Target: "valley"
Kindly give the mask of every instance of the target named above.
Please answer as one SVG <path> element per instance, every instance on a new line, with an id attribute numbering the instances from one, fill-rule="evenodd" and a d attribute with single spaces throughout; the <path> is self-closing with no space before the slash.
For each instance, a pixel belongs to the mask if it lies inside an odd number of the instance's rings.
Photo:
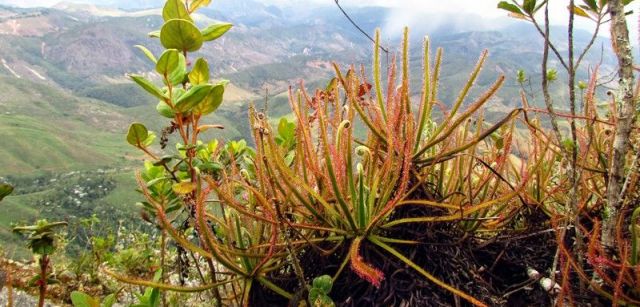
<path id="1" fill-rule="evenodd" d="M 64 219 L 97 215 L 103 220 L 129 222 L 138 219 L 137 195 L 133 174 L 143 158 L 125 140 L 126 128 L 133 122 L 142 122 L 158 134 L 169 122 L 156 120 L 155 101 L 140 90 L 126 77 L 128 73 L 140 74 L 159 81 L 143 54 L 133 45 L 144 45 L 157 55 L 161 50 L 158 41 L 145 35 L 157 29 L 163 20 L 151 1 L 139 1 L 123 10 L 123 2 L 112 1 L 108 7 L 62 3 L 50 8 L 17 8 L 0 4 L 0 160 L 2 164 L 0 179 L 16 186 L 16 193 L 1 204 L 4 214 L 0 219 L 0 241 L 3 249 L 22 254 L 9 230 L 12 223 L 32 221 L 37 218 Z M 209 58 L 213 74 L 230 80 L 221 109 L 208 119 L 213 124 L 222 124 L 226 129 L 210 132 L 207 136 L 230 140 L 250 137 L 247 113 L 249 102 L 262 106 L 265 100 L 269 101 L 269 113 L 273 118 L 288 114 L 287 92 L 290 86 L 297 87 L 302 79 L 308 89 L 324 88 L 333 72 L 332 61 L 343 67 L 353 64 L 369 67 L 371 62 L 371 43 L 349 24 L 334 6 L 319 7 L 311 13 L 301 8 L 282 9 L 247 0 L 223 3 L 195 15 L 196 24 L 203 25 L 216 20 L 230 21 L 235 25 L 226 37 L 205 47 L 195 55 Z M 520 87 L 515 79 L 517 69 L 524 69 L 536 85 L 540 69 L 537 65 L 542 42 L 529 28 L 517 24 L 501 30 L 422 33 L 417 29 L 412 32 L 411 63 L 421 63 L 422 36 L 429 33 L 433 47 L 444 47 L 444 57 L 439 100 L 446 105 L 453 101 L 481 51 L 490 49 L 490 57 L 477 83 L 479 88 L 486 88 L 500 73 L 508 76 L 504 87 L 488 104 L 486 116 L 491 121 L 518 105 Z M 384 22 L 387 10 L 375 7 L 353 9 L 353 17 L 369 32 Z M 551 85 L 558 102 L 567 97 L 560 86 Z M 414 65 L 411 82 L 416 86 L 420 79 L 420 65 Z M 594 52 L 585 58 L 592 66 L 600 62 L 600 53 Z M 610 72 L 613 67 L 612 60 L 605 58 L 600 71 Z M 586 44 L 589 38 L 586 33 L 577 33 L 578 44 Z M 393 49 L 384 59 L 385 65 L 398 51 Z M 389 36 L 384 41 L 396 46 L 397 37 Z M 532 100 L 532 105 L 541 105 L 541 96 Z M 474 97 L 482 93 L 474 89 L 469 96 Z M 603 44 L 605 52 L 609 52 L 608 44 Z"/>

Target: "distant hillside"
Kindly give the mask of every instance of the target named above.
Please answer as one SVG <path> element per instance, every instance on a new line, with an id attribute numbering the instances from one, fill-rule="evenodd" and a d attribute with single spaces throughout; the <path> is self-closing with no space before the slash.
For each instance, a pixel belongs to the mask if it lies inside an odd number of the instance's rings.
<path id="1" fill-rule="evenodd" d="M 139 120 L 158 133 L 169 121 L 159 121 L 154 114 L 156 102 L 128 80 L 126 73 L 136 73 L 154 76 L 154 68 L 134 46 L 142 43 L 158 55 L 160 50 L 158 41 L 145 35 L 159 27 L 161 19 L 156 1 L 94 0 L 100 6 L 62 3 L 52 8 L 26 9 L 0 6 L 0 134 L 5 140 L 0 148 L 0 181 L 9 179 L 18 184 L 17 195 L 8 198 L 1 206 L 10 214 L 0 219 L 0 240 L 9 238 L 8 223 L 38 217 L 64 217 L 74 214 L 105 214 L 116 207 L 119 216 L 133 216 L 136 200 L 131 172 L 141 158 L 123 139 L 129 123 Z M 372 44 L 347 21 L 335 7 L 289 7 L 267 6 L 253 0 L 221 1 L 195 17 L 200 27 L 217 19 L 234 23 L 234 28 L 222 39 L 204 47 L 199 54 L 208 57 L 214 77 L 230 79 L 223 105 L 208 121 L 226 126 L 224 130 L 211 132 L 209 136 L 227 139 L 248 138 L 247 107 L 250 102 L 262 103 L 268 89 L 271 115 L 278 116 L 288 113 L 286 90 L 304 80 L 308 87 L 324 87 L 332 72 L 332 60 L 344 67 L 351 64 L 370 66 Z M 501 73 L 509 77 L 503 88 L 488 105 L 487 118 L 494 118 L 520 104 L 515 74 L 518 69 L 525 69 L 537 86 L 542 42 L 532 28 L 522 23 L 514 23 L 508 28 L 492 31 L 456 31 L 440 29 L 431 33 L 421 33 L 420 28 L 411 30 L 412 95 L 419 95 L 422 60 L 422 37 L 429 34 L 433 47 L 444 47 L 444 54 L 439 99 L 446 104 L 454 100 L 483 49 L 489 49 L 491 55 L 469 99 L 476 97 Z M 48 182 L 70 171 L 97 169 L 114 170 L 112 174 L 86 172 L 77 181 L 113 181 L 114 187 L 93 199 L 76 204 L 67 201 L 51 205 L 45 204 L 59 198 L 74 197 L 69 187 L 79 184 L 74 179 L 55 184 Z M 369 33 L 383 24 L 389 11 L 378 7 L 349 8 L 352 17 Z M 601 45 L 606 56 L 610 51 L 609 44 L 598 41 L 593 53 L 587 57 L 584 68 L 599 61 Z M 564 106 L 565 88 L 551 84 L 558 106 Z M 384 43 L 391 51 L 389 58 L 398 51 L 397 41 L 389 39 L 383 33 Z M 588 40 L 587 33 L 577 31 L 576 43 L 583 46 Z M 602 71 L 612 71 L 613 63 L 605 56 Z M 552 59 L 549 67 L 561 67 Z M 579 78 L 586 79 L 585 69 Z"/>

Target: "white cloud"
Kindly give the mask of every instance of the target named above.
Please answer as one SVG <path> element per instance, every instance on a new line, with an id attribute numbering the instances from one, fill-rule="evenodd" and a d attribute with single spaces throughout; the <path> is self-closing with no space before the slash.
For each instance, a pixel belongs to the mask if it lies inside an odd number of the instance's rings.
<path id="1" fill-rule="evenodd" d="M 386 0 L 338 0 L 343 6 L 381 6 L 388 7 L 393 9 L 388 22 L 386 28 L 398 28 L 400 23 L 404 25 L 431 23 L 430 28 L 451 20 L 456 21 L 455 15 L 464 16 L 472 14 L 482 20 L 475 21 L 486 25 L 494 22 L 501 23 L 507 20 L 506 12 L 497 8 L 498 0 Z M 563 1 L 550 1 L 550 19 L 552 24 L 565 25 L 568 19 L 567 0 Z M 39 6 L 51 6 L 63 0 L 0 0 L 0 4 L 26 7 Z M 334 0 L 256 0 L 265 4 L 288 5 L 303 5 L 311 2 L 317 5 L 334 5 Z M 638 26 L 636 14 L 632 14 L 628 19 L 633 42 L 637 42 Z M 578 16 L 575 23 L 577 28 L 588 30 L 594 30 L 594 23 Z M 66 0 L 64 1 L 83 3 L 92 2 L 98 4 L 102 1 L 78 0 Z M 440 17 L 424 20 L 423 16 L 434 14 Z M 608 36 L 608 25 L 601 30 L 602 35 Z M 638 4 L 631 4 L 633 10 L 638 11 Z M 160 7 L 164 0 L 155 0 Z M 238 1 L 236 0 L 215 0 L 219 1 Z M 105 0 L 105 4 L 113 1 Z M 539 12 L 540 20 L 543 12 Z"/>

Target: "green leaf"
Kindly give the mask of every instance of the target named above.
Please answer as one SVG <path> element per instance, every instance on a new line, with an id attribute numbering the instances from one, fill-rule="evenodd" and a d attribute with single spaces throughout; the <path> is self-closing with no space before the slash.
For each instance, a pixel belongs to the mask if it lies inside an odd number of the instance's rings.
<path id="1" fill-rule="evenodd" d="M 183 1 L 181 0 L 167 0 L 163 9 L 162 15 L 165 22 L 174 19 L 183 19 L 188 21 L 193 22 L 189 14 Z"/>
<path id="2" fill-rule="evenodd" d="M 313 304 L 318 300 L 320 296 L 324 295 L 320 289 L 314 287 L 309 290 L 309 300 L 312 304 L 312 306 L 316 306 Z"/>
<path id="3" fill-rule="evenodd" d="M 233 25 L 230 23 L 217 23 L 207 27 L 201 31 L 203 36 L 203 40 L 206 41 L 211 41 L 216 39 L 220 37 L 226 33 L 227 31 L 231 29 Z"/>
<path id="4" fill-rule="evenodd" d="M 9 195 L 13 192 L 14 189 L 12 185 L 2 183 L 1 185 L 0 183 L 0 200 L 1 202 L 3 198 Z"/>
<path id="5" fill-rule="evenodd" d="M 332 93 L 337 85 L 338 83 L 338 79 L 334 77 L 328 83 L 325 89 L 325 92 L 328 93 Z"/>
<path id="6" fill-rule="evenodd" d="M 211 2 L 211 0 L 195 0 L 191 2 L 190 8 L 191 12 L 193 12 L 199 8 L 201 7 L 208 6 Z"/>
<path id="7" fill-rule="evenodd" d="M 521 84 L 525 82 L 527 80 L 525 71 L 521 69 L 517 70 L 517 82 Z"/>
<path id="8" fill-rule="evenodd" d="M 89 295 L 82 292 L 77 291 L 73 291 L 70 296 L 71 298 L 72 303 L 74 307 L 100 307 L 99 303 L 96 299 Z"/>
<path id="9" fill-rule="evenodd" d="M 523 5 L 523 10 L 529 14 L 532 14 L 534 11 L 536 4 L 536 0 L 524 0 Z"/>
<path id="10" fill-rule="evenodd" d="M 146 147 L 150 146 L 156 138 L 156 137 L 155 133 L 151 132 L 149 132 L 148 136 L 143 142 L 143 146 Z"/>
<path id="11" fill-rule="evenodd" d="M 196 61 L 192 70 L 189 74 L 189 79 L 192 85 L 204 84 L 208 82 L 210 73 L 209 66 L 207 62 L 204 58 L 200 57 Z"/>
<path id="12" fill-rule="evenodd" d="M 576 143 L 571 139 L 564 139 L 562 142 L 562 144 L 564 148 L 567 152 L 571 152 L 576 149 L 577 149 Z"/>
<path id="13" fill-rule="evenodd" d="M 314 306 L 321 307 L 335 307 L 335 304 L 329 296 L 325 295 L 320 295 L 314 302 Z"/>
<path id="14" fill-rule="evenodd" d="M 196 85 L 189 89 L 184 95 L 180 96 L 174 104 L 177 111 L 181 113 L 186 113 L 192 109 L 201 102 L 209 93 L 212 89 L 214 85 L 207 84 L 202 85 Z"/>
<path id="15" fill-rule="evenodd" d="M 127 142 L 132 145 L 138 147 L 144 147 L 145 140 L 149 137 L 149 133 L 147 128 L 143 124 L 139 123 L 133 123 L 129 128 L 127 136 Z"/>
<path id="16" fill-rule="evenodd" d="M 156 57 L 154 56 L 152 52 L 145 47 L 141 45 L 135 45 L 134 47 L 142 51 L 148 59 L 149 58 L 152 62 L 156 63 L 157 61 Z"/>
<path id="17" fill-rule="evenodd" d="M 172 85 L 175 85 L 183 83 L 185 79 L 186 71 L 186 60 L 185 56 L 181 53 L 179 53 L 178 56 L 178 64 L 176 69 L 171 72 L 168 78 Z"/>
<path id="18" fill-rule="evenodd" d="M 547 72 L 547 78 L 549 82 L 555 81 L 557 78 L 557 70 L 555 69 L 549 69 Z"/>
<path id="19" fill-rule="evenodd" d="M 218 171 L 223 169 L 223 167 L 220 163 L 214 162 L 204 162 L 200 167 L 203 171 L 208 172 L 213 172 Z"/>
<path id="20" fill-rule="evenodd" d="M 519 7 L 506 1 L 502 1 L 500 2 L 499 2 L 497 7 L 500 9 L 503 9 L 515 14 L 525 15 L 522 12 Z"/>
<path id="21" fill-rule="evenodd" d="M 596 2 L 596 0 L 583 0 L 583 1 L 590 9 L 594 11 L 598 11 L 598 6 Z"/>
<path id="22" fill-rule="evenodd" d="M 177 183 L 172 186 L 172 190 L 177 194 L 182 195 L 190 193 L 196 189 L 196 183 L 190 182 L 179 182 L 181 183 Z"/>
<path id="23" fill-rule="evenodd" d="M 313 288 L 315 288 L 319 289 L 325 294 L 326 294 L 330 293 L 333 285 L 333 281 L 331 277 L 328 275 L 323 275 L 318 277 L 314 278 L 313 283 Z"/>
<path id="24" fill-rule="evenodd" d="M 203 37 L 199 29 L 190 21 L 182 19 L 173 19 L 166 22 L 162 27 L 160 35 L 160 39 L 163 46 L 168 49 L 177 49 L 183 51 L 187 51 L 191 52 L 196 51 L 201 48 L 203 41 Z"/>
<path id="25" fill-rule="evenodd" d="M 115 304 L 117 297 L 116 298 L 116 293 L 112 293 L 112 294 L 107 295 L 103 300 L 101 307 L 111 307 Z"/>
<path id="26" fill-rule="evenodd" d="M 55 250 L 54 239 L 52 235 L 45 235 L 38 239 L 32 240 L 29 242 L 29 246 L 34 254 L 43 255 L 48 255 L 52 254 Z"/>
<path id="27" fill-rule="evenodd" d="M 168 98 L 162 90 L 157 87 L 152 83 L 143 77 L 138 75 L 130 75 L 130 78 L 145 90 L 149 93 L 161 100 L 168 99 Z"/>
<path id="28" fill-rule="evenodd" d="M 160 38 L 160 35 L 161 31 L 159 30 L 154 30 L 156 31 L 152 31 L 147 34 L 149 37 L 154 38 Z"/>
<path id="29" fill-rule="evenodd" d="M 573 6 L 573 11 L 575 15 L 588 18 L 591 18 L 587 12 L 583 9 L 577 6 Z"/>
<path id="30" fill-rule="evenodd" d="M 579 81 L 577 87 L 581 90 L 585 90 L 588 86 L 588 84 L 584 81 Z"/>
<path id="31" fill-rule="evenodd" d="M 165 117 L 173 119 L 174 118 L 176 113 L 175 112 L 165 101 L 161 101 L 157 104 L 156 108 L 157 112 L 161 115 Z"/>
<path id="32" fill-rule="evenodd" d="M 156 66 L 156 71 L 163 76 L 167 76 L 177 69 L 179 64 L 180 58 L 179 60 L 180 52 L 175 49 L 169 49 L 165 50 L 158 60 Z"/>
<path id="33" fill-rule="evenodd" d="M 217 84 L 212 88 L 208 94 L 200 104 L 196 105 L 193 109 L 194 113 L 202 115 L 206 115 L 216 111 L 223 101 L 224 87 L 222 84 Z"/>
<path id="34" fill-rule="evenodd" d="M 37 285 L 37 284 L 40 279 L 40 274 L 35 274 L 37 275 L 31 276 L 33 277 L 28 280 L 27 284 L 29 287 L 33 287 Z"/>
<path id="35" fill-rule="evenodd" d="M 160 290 L 157 288 L 153 288 L 153 289 L 149 298 L 149 301 L 150 307 L 159 307 L 161 302 Z"/>

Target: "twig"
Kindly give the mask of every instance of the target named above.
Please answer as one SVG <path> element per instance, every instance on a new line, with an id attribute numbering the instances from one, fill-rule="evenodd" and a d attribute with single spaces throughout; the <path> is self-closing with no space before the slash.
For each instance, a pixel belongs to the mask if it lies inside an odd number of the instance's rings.
<path id="1" fill-rule="evenodd" d="M 337 6 L 344 15 L 356 29 L 357 29 L 364 35 L 372 42 L 375 43 L 375 40 L 367 33 L 357 24 L 355 22 L 347 13 L 342 7 L 339 3 L 339 0 L 334 0 Z M 381 45 L 380 44 L 380 49 L 386 53 L 388 56 L 388 49 L 387 49 Z"/>

